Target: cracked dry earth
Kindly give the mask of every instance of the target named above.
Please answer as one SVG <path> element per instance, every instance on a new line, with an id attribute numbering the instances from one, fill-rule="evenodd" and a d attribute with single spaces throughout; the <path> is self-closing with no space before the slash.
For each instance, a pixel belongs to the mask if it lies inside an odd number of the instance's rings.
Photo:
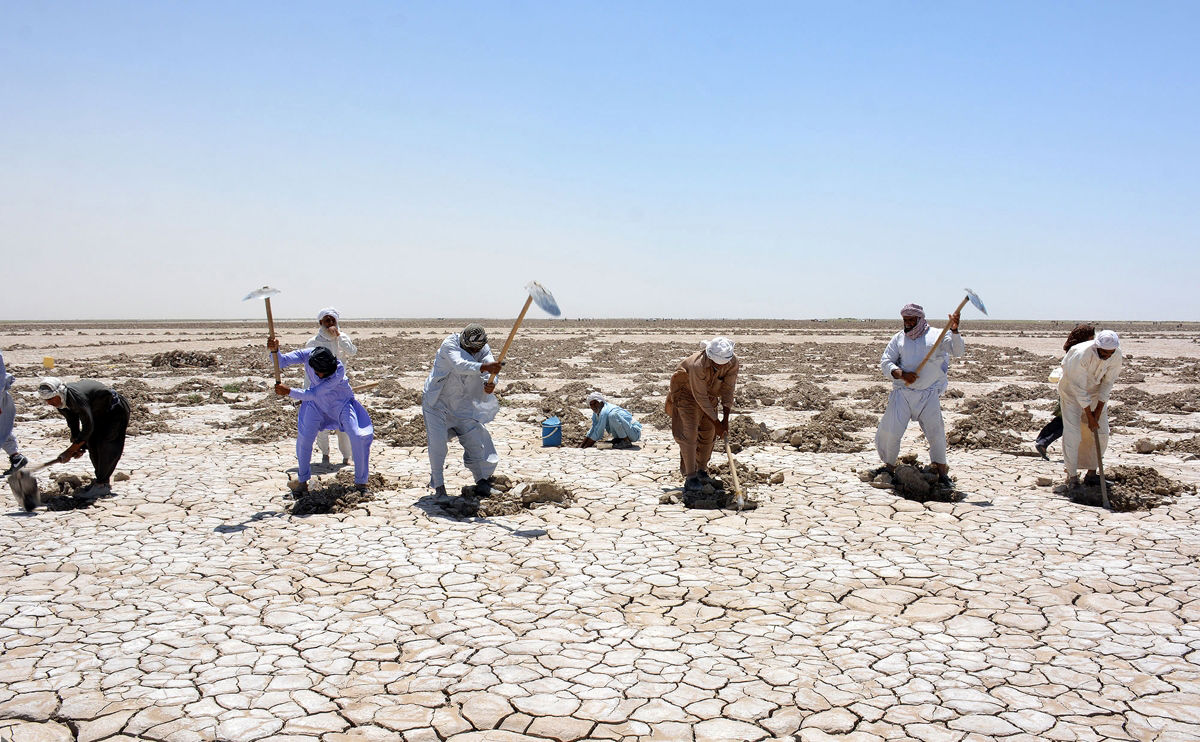
<path id="1" fill-rule="evenodd" d="M 573 490 L 575 503 L 489 519 L 453 520 L 429 503 L 424 449 L 375 445 L 371 464 L 395 485 L 350 513 L 292 517 L 282 496 L 294 455 L 290 441 L 244 445 L 213 425 L 235 414 L 220 404 L 173 408 L 172 432 L 131 437 L 120 470 L 132 476 L 90 509 L 0 515 L 0 740 L 202 740 L 515 742 L 519 740 L 1200 740 L 1200 533 L 1195 490 L 1149 512 L 1115 513 L 1078 506 L 1035 482 L 1060 466 L 984 448 L 950 453 L 963 502 L 919 504 L 862 483 L 856 471 L 875 465 L 873 453 L 808 454 L 777 444 L 746 448 L 737 458 L 759 472 L 784 473 L 784 484 L 751 487 L 760 509 L 743 514 L 659 505 L 659 496 L 678 485 L 677 456 L 669 432 L 650 427 L 635 451 L 545 449 L 515 402 L 505 406 L 493 428 L 504 472 L 523 480 L 549 479 Z M 1172 456 L 1128 454 L 1133 431 L 1110 445 L 1114 462 L 1153 463 L 1164 475 L 1195 485 L 1197 466 Z M 27 451 L 57 451 L 57 420 L 23 419 L 16 428 Z M 468 483 L 452 442 L 447 484 Z M 912 430 L 904 451 L 926 452 Z M 84 475 L 88 469 L 75 462 L 60 469 Z"/>

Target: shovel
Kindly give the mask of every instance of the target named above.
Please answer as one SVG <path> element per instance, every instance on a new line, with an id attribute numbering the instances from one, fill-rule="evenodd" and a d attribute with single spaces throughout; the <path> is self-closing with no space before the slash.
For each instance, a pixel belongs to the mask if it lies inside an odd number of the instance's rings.
<path id="1" fill-rule="evenodd" d="M 251 292 L 244 297 L 243 301 L 261 298 L 265 300 L 269 334 L 269 340 L 274 340 L 276 337 L 274 329 L 271 305 L 271 297 L 281 293 L 280 290 L 268 286 L 264 286 Z M 272 358 L 274 362 L 274 375 L 276 384 L 281 383 L 281 371 L 278 353 L 272 351 Z"/>
<path id="2" fill-rule="evenodd" d="M 1102 451 L 1097 430 L 1092 437 L 1094 438 L 1097 460 L 1097 465 L 1100 481 L 1102 500 L 1102 506 L 1106 509 L 1111 509 L 1107 489 L 1102 458 Z"/>
<path id="3" fill-rule="evenodd" d="M 982 301 L 975 292 L 968 288 L 965 290 L 967 295 L 960 303 L 953 314 L 958 314 L 969 301 L 986 316 L 987 311 Z M 948 323 L 942 330 L 934 344 L 930 348 L 926 355 L 915 369 L 914 373 L 919 376 L 923 367 L 930 359 L 935 352 L 940 346 L 941 342 L 948 330 Z"/>
<path id="4" fill-rule="evenodd" d="M 532 303 L 536 301 L 540 308 L 550 315 L 555 317 L 559 316 L 561 312 L 552 294 L 538 282 L 534 281 L 526 285 L 528 296 L 520 313 L 496 361 L 503 362 L 516 333 Z M 498 374 L 491 374 L 488 383 L 494 384 Z"/>
<path id="5" fill-rule="evenodd" d="M 8 483 L 19 507 L 26 512 L 31 512 L 41 505 L 40 494 L 34 473 L 35 473 L 59 461 L 57 457 L 38 466 L 22 468 L 8 477 Z"/>
<path id="6" fill-rule="evenodd" d="M 729 441 L 728 435 L 725 435 L 724 440 L 730 471 L 733 481 L 735 493 L 735 509 L 740 512 L 745 507 L 745 497 L 736 470 L 735 460 L 732 453 Z"/>

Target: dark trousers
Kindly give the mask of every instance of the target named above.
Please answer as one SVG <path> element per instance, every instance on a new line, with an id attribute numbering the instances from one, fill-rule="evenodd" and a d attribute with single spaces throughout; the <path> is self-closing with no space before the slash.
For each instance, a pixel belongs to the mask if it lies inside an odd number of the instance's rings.
<path id="1" fill-rule="evenodd" d="M 1057 415 L 1039 433 L 1036 443 L 1039 446 L 1048 448 L 1051 444 L 1063 435 L 1063 421 L 1061 415 Z"/>
<path id="2" fill-rule="evenodd" d="M 130 413 L 127 401 L 119 395 L 114 395 L 114 403 L 103 418 L 95 418 L 92 434 L 87 443 L 87 449 L 94 468 L 96 484 L 110 484 L 110 479 L 123 453 Z"/>

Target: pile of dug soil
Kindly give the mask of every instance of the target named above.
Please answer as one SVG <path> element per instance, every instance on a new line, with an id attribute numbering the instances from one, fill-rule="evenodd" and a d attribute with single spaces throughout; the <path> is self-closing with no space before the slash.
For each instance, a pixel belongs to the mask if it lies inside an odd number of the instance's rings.
<path id="1" fill-rule="evenodd" d="M 155 354 L 151 360 L 151 367 L 158 367 L 168 366 L 174 368 L 187 367 L 206 368 L 218 366 L 219 360 L 215 355 L 196 351 L 173 350 L 168 352 Z"/>
<path id="2" fill-rule="evenodd" d="M 729 481 L 728 485 L 723 477 L 709 476 L 699 492 L 674 491 L 663 494 L 659 500 L 660 504 L 682 504 L 685 508 L 710 510 L 717 509 L 737 509 L 736 493 L 732 483 L 732 477 L 728 477 Z M 748 482 L 755 477 L 755 473 L 738 462 L 737 466 L 739 478 L 744 494 Z M 745 495 L 742 510 L 752 510 L 758 508 L 758 502 Z M 728 474 L 728 464 L 723 462 L 711 468 L 714 473 Z"/>
<path id="3" fill-rule="evenodd" d="M 873 385 L 858 389 L 850 396 L 854 399 L 867 400 L 866 409 L 881 413 L 886 410 L 888 399 L 891 391 L 891 387 L 880 385 Z"/>
<path id="4" fill-rule="evenodd" d="M 1014 384 L 1008 384 L 982 396 L 986 399 L 1002 402 L 1022 402 L 1052 398 L 1056 398 L 1058 394 L 1056 389 L 1048 385 L 1036 386 L 1021 386 Z"/>
<path id="5" fill-rule="evenodd" d="M 126 432 L 127 436 L 134 436 L 158 433 L 168 433 L 172 431 L 165 421 L 174 418 L 170 412 L 153 413 L 147 405 L 156 401 L 154 393 L 146 383 L 136 379 L 130 379 L 117 384 L 113 388 L 127 400 L 130 408 L 130 418 Z"/>
<path id="6" fill-rule="evenodd" d="M 379 381 L 376 387 L 368 391 L 372 395 L 386 399 L 389 406 L 394 409 L 399 409 L 420 406 L 423 395 L 421 391 L 408 389 L 393 379 L 385 379 Z"/>
<path id="7" fill-rule="evenodd" d="M 1200 402 L 1194 392 L 1180 391 L 1157 395 L 1150 394 L 1136 387 L 1128 386 L 1121 386 L 1112 396 L 1130 408 L 1138 411 L 1159 414 L 1185 414 L 1200 411 Z"/>
<path id="8" fill-rule="evenodd" d="M 91 478 L 84 479 L 74 474 L 62 473 L 57 473 L 48 478 L 47 483 L 39 488 L 40 504 L 48 511 L 62 511 L 89 508 L 95 506 L 99 498 L 85 495 L 85 488 L 91 484 Z"/>
<path id="9" fill-rule="evenodd" d="M 218 428 L 241 430 L 245 431 L 236 436 L 233 440 L 250 443 L 265 443 L 296 438 L 298 433 L 297 426 L 297 403 L 293 400 L 273 394 L 262 396 L 246 404 L 231 405 L 232 409 L 251 411 L 227 423 L 215 423 Z"/>
<path id="10" fill-rule="evenodd" d="M 1108 489 L 1110 509 L 1115 512 L 1126 512 L 1146 510 L 1172 502 L 1175 496 L 1183 492 L 1196 491 L 1194 486 L 1172 480 L 1163 476 L 1153 467 L 1127 466 L 1116 466 L 1106 472 L 1106 477 L 1113 483 Z M 1077 504 L 1100 507 L 1102 503 L 1102 493 L 1099 484 L 1085 485 L 1081 481 L 1079 485 L 1071 488 L 1059 487 L 1055 491 L 1066 496 Z"/>
<path id="11" fill-rule="evenodd" d="M 930 465 L 920 465 L 915 455 L 910 454 L 900 458 L 894 471 L 890 473 L 885 468 L 863 470 L 860 474 L 861 480 L 881 489 L 892 489 L 903 498 L 919 502 L 937 501 L 942 502 L 957 502 L 965 496 L 952 487 L 948 488 L 938 483 L 938 472 Z"/>
<path id="12" fill-rule="evenodd" d="M 173 404 L 180 406 L 189 406 L 205 404 L 224 403 L 224 390 L 220 385 L 210 380 L 194 379 L 189 379 L 173 386 L 166 394 L 173 397 Z"/>
<path id="13" fill-rule="evenodd" d="M 665 413 L 665 389 L 648 384 L 641 384 L 633 390 L 625 395 L 627 399 L 622 406 L 634 414 L 635 418 L 644 425 L 648 424 L 661 430 L 669 430 L 671 425 L 671 418 Z"/>
<path id="14" fill-rule="evenodd" d="M 734 408 L 739 409 L 753 408 L 760 406 L 775 406 L 782 398 L 785 393 L 755 381 L 739 383 L 735 388 Z"/>
<path id="15" fill-rule="evenodd" d="M 1190 454 L 1200 456 L 1200 436 L 1195 436 L 1186 439 L 1170 441 L 1163 445 L 1159 446 L 1159 450 L 1163 450 L 1177 453 Z"/>
<path id="16" fill-rule="evenodd" d="M 789 409 L 808 410 L 826 410 L 832 404 L 831 393 L 826 389 L 806 379 L 802 379 L 781 393 L 775 392 L 782 395 L 779 400 L 779 404 Z"/>
<path id="17" fill-rule="evenodd" d="M 381 421 L 374 424 L 376 439 L 384 441 L 389 445 L 396 447 L 424 447 L 428 443 L 423 416 L 417 415 L 406 420 L 391 416 L 386 413 L 376 413 Z"/>
<path id="18" fill-rule="evenodd" d="M 850 434 L 859 431 L 872 422 L 872 418 L 864 414 L 842 407 L 830 407 L 817 414 L 804 426 L 788 430 L 788 442 L 798 450 L 805 452 L 832 452 L 845 453 L 863 451 L 866 447 L 866 442 Z"/>
<path id="19" fill-rule="evenodd" d="M 1019 448 L 1023 441 L 1009 431 L 1028 431 L 1035 427 L 1032 416 L 1027 410 L 1011 410 L 1003 402 L 987 397 L 976 397 L 965 400 L 960 410 L 965 416 L 957 421 L 946 436 L 949 444 L 968 449 L 986 448 L 1005 449 Z"/>
<path id="20" fill-rule="evenodd" d="M 368 477 L 366 493 L 360 493 L 354 488 L 353 472 L 349 470 L 341 470 L 330 480 L 321 480 L 314 478 L 309 481 L 309 493 L 294 501 L 290 511 L 292 515 L 305 515 L 348 512 L 358 508 L 365 503 L 375 500 L 378 492 L 389 488 L 389 484 L 384 476 L 374 471 Z M 299 484 L 295 480 L 291 480 L 288 485 Z"/>
<path id="21" fill-rule="evenodd" d="M 733 453 L 737 453 L 747 447 L 761 445 L 771 440 L 772 431 L 764 423 L 755 422 L 749 415 L 737 415 L 730 421 L 729 432 L 730 449 Z M 723 444 L 719 440 L 716 447 L 723 448 Z"/>
<path id="22" fill-rule="evenodd" d="M 474 485 L 463 486 L 459 496 L 434 496 L 434 504 L 453 517 L 460 518 L 485 517 L 512 515 L 547 504 L 565 507 L 574 503 L 574 494 L 568 489 L 551 481 L 538 481 L 526 483 L 516 482 L 506 475 L 493 475 L 491 494 L 486 497 L 480 497 Z"/>

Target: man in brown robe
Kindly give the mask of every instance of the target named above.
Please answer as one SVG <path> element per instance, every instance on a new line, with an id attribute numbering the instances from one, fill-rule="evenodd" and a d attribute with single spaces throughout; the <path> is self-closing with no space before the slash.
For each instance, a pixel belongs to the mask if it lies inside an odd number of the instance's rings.
<path id="1" fill-rule="evenodd" d="M 684 492 L 700 491 L 708 475 L 706 469 L 717 437 L 723 437 L 727 434 L 739 364 L 731 341 L 722 336 L 703 343 L 704 348 L 681 361 L 671 378 L 666 404 L 666 413 L 671 416 L 673 437 L 680 447 L 681 472 L 685 478 Z M 718 400 L 723 408 L 719 418 L 717 409 Z"/>

